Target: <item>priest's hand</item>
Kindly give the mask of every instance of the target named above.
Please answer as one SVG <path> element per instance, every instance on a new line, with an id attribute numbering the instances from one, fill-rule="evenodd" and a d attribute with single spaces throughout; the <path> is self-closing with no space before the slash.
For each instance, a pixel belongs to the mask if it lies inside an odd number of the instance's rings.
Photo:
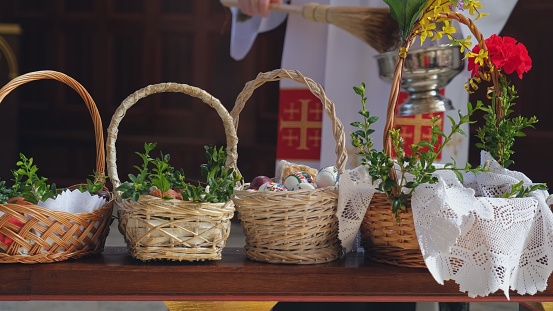
<path id="1" fill-rule="evenodd" d="M 245 14 L 250 15 L 255 15 L 268 16 L 269 12 L 269 5 L 273 3 L 277 4 L 281 4 L 283 0 L 238 0 L 238 6 L 240 10 Z"/>

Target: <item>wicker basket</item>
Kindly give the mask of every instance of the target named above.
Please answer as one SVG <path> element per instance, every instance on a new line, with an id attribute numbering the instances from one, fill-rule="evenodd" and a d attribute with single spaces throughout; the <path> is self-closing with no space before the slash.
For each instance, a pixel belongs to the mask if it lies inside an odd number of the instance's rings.
<path id="1" fill-rule="evenodd" d="M 391 211 L 391 205 L 387 196 L 383 193 L 375 193 L 364 216 L 361 227 L 362 243 L 367 257 L 373 261 L 405 267 L 422 268 L 426 268 L 421 252 L 415 230 L 413 215 L 410 209 L 410 199 L 408 202 L 408 210 L 399 214 L 399 221 L 394 217 Z"/>
<path id="2" fill-rule="evenodd" d="M 400 219 L 398 222 L 392 212 L 391 202 L 384 193 L 376 193 L 373 197 L 365 215 L 361 227 L 362 241 L 367 257 L 374 261 L 406 267 L 419 268 L 426 268 L 417 238 L 413 217 L 410 207 L 406 211 L 399 214 Z M 387 154 L 392 155 L 392 144 L 389 131 L 393 128 L 397 101 L 400 91 L 400 85 L 405 59 L 404 57 L 398 57 L 396 65 L 388 104 L 386 124 L 384 130 L 384 147 Z M 483 36 L 471 20 L 460 13 L 441 13 L 441 17 L 456 20 L 468 26 L 479 43 L 482 49 L 486 50 Z M 497 86 L 497 74 L 492 74 L 493 85 Z M 414 41 L 410 41 L 403 46 L 407 51 Z M 411 33 L 416 33 L 417 27 Z"/>
<path id="3" fill-rule="evenodd" d="M 119 230 L 123 235 L 132 256 L 143 261 L 162 259 L 180 261 L 220 260 L 222 251 L 230 234 L 231 220 L 234 215 L 234 203 L 230 200 L 224 203 L 201 203 L 178 200 L 166 200 L 148 195 L 142 195 L 137 201 L 121 199 L 119 192 L 114 191 L 115 195 L 119 221 Z M 227 167 L 236 168 L 237 152 L 237 139 L 231 116 L 220 101 L 201 89 L 184 84 L 170 83 L 162 83 L 151 85 L 137 91 L 126 98 L 115 112 L 108 128 L 107 149 L 108 156 L 107 160 L 108 174 L 115 190 L 121 183 L 117 172 L 115 143 L 117 137 L 118 127 L 127 110 L 139 100 L 152 94 L 168 92 L 183 93 L 200 99 L 209 106 L 215 109 L 222 120 L 225 128 L 227 144 Z"/>
<path id="4" fill-rule="evenodd" d="M 341 245 L 338 237 L 338 220 L 336 216 L 338 196 L 337 190 L 334 186 L 309 190 L 278 192 L 254 191 L 235 191 L 233 198 L 246 238 L 245 252 L 250 259 L 261 262 L 291 264 L 315 264 L 329 262 L 339 258 L 342 253 Z M 337 143 L 336 148 L 337 159 L 336 166 L 341 174 L 347 161 L 347 155 L 344 144 L 345 138 L 343 126 L 336 116 L 333 103 L 327 98 L 321 86 L 297 71 L 279 69 L 271 72 L 261 73 L 253 80 L 247 83 L 237 99 L 235 106 L 231 112 L 236 127 L 238 127 L 239 115 L 248 99 L 256 88 L 267 82 L 280 80 L 286 78 L 304 84 L 316 97 L 320 99 L 325 111 L 332 121 L 333 125 L 333 133 Z"/>
<path id="5" fill-rule="evenodd" d="M 0 204 L 0 233 L 13 241 L 9 246 L 0 241 L 0 248 L 5 251 L 0 253 L 0 263 L 48 263 L 78 258 L 85 256 L 102 252 L 104 248 L 105 241 L 109 233 L 109 227 L 113 220 L 112 214 L 113 202 L 110 198 L 106 204 L 94 212 L 74 214 L 60 211 L 49 210 L 36 205 Z M 4 99 L 9 93 L 19 86 L 28 82 L 45 79 L 53 79 L 64 83 L 71 87 L 81 96 L 89 110 L 94 125 L 96 148 L 96 173 L 103 175 L 105 166 L 104 141 L 102 123 L 95 103 L 84 87 L 72 78 L 62 73 L 53 71 L 36 71 L 19 76 L 7 83 L 0 91 L 0 102 Z M 13 224 L 15 218 L 19 221 L 18 225 Z"/>

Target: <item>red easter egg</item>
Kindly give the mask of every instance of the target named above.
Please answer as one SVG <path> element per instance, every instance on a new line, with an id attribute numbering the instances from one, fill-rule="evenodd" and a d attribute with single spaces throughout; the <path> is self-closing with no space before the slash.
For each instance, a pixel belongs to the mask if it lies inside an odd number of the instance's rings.
<path id="1" fill-rule="evenodd" d="M 250 183 L 249 188 L 249 189 L 253 189 L 255 190 L 259 189 L 260 186 L 267 182 L 271 182 L 273 180 L 269 177 L 265 176 L 258 176 L 254 178 L 253 179 Z"/>

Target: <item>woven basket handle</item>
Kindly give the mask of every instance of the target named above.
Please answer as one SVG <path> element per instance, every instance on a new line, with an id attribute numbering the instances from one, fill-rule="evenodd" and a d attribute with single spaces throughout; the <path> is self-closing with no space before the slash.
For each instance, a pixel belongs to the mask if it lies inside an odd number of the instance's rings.
<path id="1" fill-rule="evenodd" d="M 239 120 L 239 114 L 243 109 L 246 102 L 251 96 L 254 90 L 267 82 L 278 81 L 287 78 L 306 85 L 313 95 L 320 99 L 326 113 L 331 119 L 333 127 L 333 135 L 336 141 L 336 146 L 335 150 L 337 157 L 336 162 L 336 166 L 341 174 L 345 167 L 347 160 L 347 151 L 345 145 L 345 140 L 344 127 L 336 115 L 333 102 L 328 99 L 322 87 L 311 79 L 303 76 L 300 72 L 291 70 L 278 69 L 270 72 L 260 73 L 254 80 L 247 82 L 245 86 L 237 98 L 234 106 L 230 113 L 231 116 L 234 120 L 234 125 L 238 130 Z"/>
<path id="2" fill-rule="evenodd" d="M 389 133 L 393 128 L 394 126 L 396 106 L 400 92 L 400 87 L 404 65 L 405 57 L 399 56 L 397 60 L 389 98 L 386 123 L 384 129 L 384 137 L 383 137 L 385 152 L 391 156 L 393 151 L 391 138 Z M 485 44 L 485 39 L 472 20 L 457 12 L 451 12 L 447 13 L 440 13 L 440 18 L 454 19 L 463 24 L 467 25 L 478 42 L 482 50 L 487 51 L 487 48 Z M 491 66 L 490 59 L 486 60 L 488 66 L 493 69 L 491 74 L 491 78 L 495 92 L 499 92 L 498 81 L 498 73 L 497 68 Z M 407 40 L 402 46 L 408 51 L 414 40 Z M 498 117 L 504 116 L 501 110 L 501 105 L 495 105 Z M 411 32 L 412 38 L 419 30 L 421 25 L 417 25 Z"/>
<path id="3" fill-rule="evenodd" d="M 98 110 L 94 101 L 85 88 L 78 82 L 66 74 L 60 72 L 48 70 L 36 71 L 21 75 L 13 79 L 0 89 L 0 102 L 12 91 L 19 86 L 32 81 L 50 79 L 56 80 L 64 83 L 76 91 L 84 101 L 88 109 L 93 122 L 96 147 L 96 168 L 95 173 L 99 176 L 103 176 L 105 171 L 105 164 L 104 141 L 102 121 Z"/>
<path id="4" fill-rule="evenodd" d="M 226 109 L 219 100 L 200 88 L 184 84 L 172 83 L 159 83 L 161 84 L 150 85 L 135 92 L 124 99 L 113 115 L 107 131 L 107 161 L 108 175 L 115 190 L 121 183 L 118 176 L 116 160 L 116 149 L 115 144 L 117 137 L 119 124 L 125 115 L 127 110 L 135 104 L 141 99 L 153 94 L 170 92 L 177 93 L 182 93 L 202 100 L 202 102 L 215 109 L 222 120 L 224 125 L 227 145 L 226 148 L 227 154 L 226 167 L 237 169 L 236 163 L 237 161 L 237 146 L 238 140 L 232 119 Z"/>

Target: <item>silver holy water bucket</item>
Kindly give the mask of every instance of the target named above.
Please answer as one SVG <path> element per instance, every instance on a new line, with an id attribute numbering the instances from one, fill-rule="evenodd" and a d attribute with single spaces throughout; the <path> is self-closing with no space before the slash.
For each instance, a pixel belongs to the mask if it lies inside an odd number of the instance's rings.
<path id="1" fill-rule="evenodd" d="M 444 87 L 458 74 L 464 69 L 464 63 L 463 56 L 458 46 L 443 45 L 410 50 L 406 58 L 401 83 L 401 90 L 409 92 L 409 98 L 399 106 L 398 116 L 405 116 L 417 114 L 439 112 L 454 109 L 450 99 L 444 97 L 440 94 L 439 90 Z M 391 83 L 393 78 L 396 63 L 398 55 L 398 51 L 393 51 L 375 55 L 378 65 L 380 78 Z"/>

